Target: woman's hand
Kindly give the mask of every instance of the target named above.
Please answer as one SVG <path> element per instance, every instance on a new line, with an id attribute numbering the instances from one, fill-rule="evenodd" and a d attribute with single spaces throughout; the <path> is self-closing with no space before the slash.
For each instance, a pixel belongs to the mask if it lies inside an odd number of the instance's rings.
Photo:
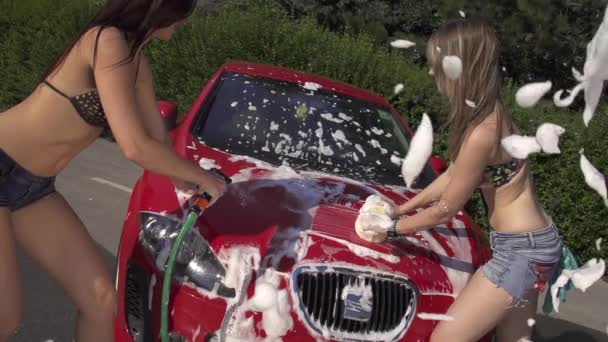
<path id="1" fill-rule="evenodd" d="M 198 187 L 197 192 L 207 192 L 212 198 L 212 202 L 214 202 L 218 199 L 225 193 L 226 187 L 226 180 L 211 171 L 203 170 L 203 173 L 197 185 Z"/>
<path id="2" fill-rule="evenodd" d="M 403 211 L 402 211 L 400 206 L 396 205 L 394 207 L 393 205 L 390 211 L 390 215 L 389 216 L 393 219 L 395 219 L 403 215 Z"/>
<path id="3" fill-rule="evenodd" d="M 189 195 L 193 195 L 197 193 L 198 189 L 197 185 L 193 183 L 174 177 L 170 177 L 172 181 L 172 182 L 177 189 L 188 194 Z"/>

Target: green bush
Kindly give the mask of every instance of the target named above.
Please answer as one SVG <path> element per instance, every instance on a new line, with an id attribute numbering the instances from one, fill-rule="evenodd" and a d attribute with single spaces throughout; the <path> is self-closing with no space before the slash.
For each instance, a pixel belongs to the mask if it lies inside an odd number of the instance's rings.
<path id="1" fill-rule="evenodd" d="M 188 25 L 169 43 L 155 42 L 147 48 L 153 62 L 158 98 L 177 102 L 180 111 L 187 110 L 212 74 L 227 60 L 245 60 L 278 65 L 318 74 L 368 88 L 390 99 L 415 129 L 424 111 L 430 114 L 437 129 L 435 153 L 446 156 L 446 134 L 438 129 L 445 106 L 427 69 L 418 67 L 399 52 L 387 47 L 377 47 L 370 36 L 327 32 L 310 17 L 294 21 L 284 10 L 264 0 L 231 3 L 215 16 L 194 16 Z M 599 252 L 595 250 L 594 241 L 601 236 L 608 242 L 608 212 L 597 194 L 587 187 L 580 170 L 578 150 L 584 146 L 586 155 L 604 174 L 608 168 L 608 156 L 604 150 L 608 143 L 608 137 L 603 134 L 608 126 L 608 118 L 601 108 L 588 129 L 583 128 L 581 113 L 555 109 L 551 104 L 542 104 L 530 110 L 524 110 L 514 105 L 513 96 L 515 87 L 511 84 L 505 84 L 506 103 L 513 111 L 518 126 L 528 135 L 534 135 L 537 125 L 546 121 L 561 125 L 568 130 L 562 137 L 562 155 L 533 155 L 532 170 L 541 201 L 560 226 L 566 241 L 583 260 L 593 257 L 608 257 L 608 247 Z M 0 85 L 0 109 L 5 109 L 25 97 L 35 86 L 52 53 L 56 52 L 84 19 L 94 9 L 82 0 L 63 0 L 62 6 L 56 7 L 55 0 L 20 0 L 19 5 L 5 6 L 0 14 L 0 27 L 11 27 L 6 31 L 0 32 L 0 59 L 3 81 Z M 487 228 L 487 219 L 480 196 L 476 194 L 475 199 L 466 206 L 477 221 Z M 392 95 L 396 83 L 403 83 L 406 87 L 400 95 Z M 0 0 L 4 4 L 10 0 Z M 42 53 L 41 44 L 46 50 Z"/>
<path id="2" fill-rule="evenodd" d="M 440 13 L 443 18 L 459 17 L 459 10 L 463 10 L 467 16 L 480 16 L 489 19 L 496 26 L 503 46 L 502 63 L 506 66 L 508 75 L 519 83 L 541 80 L 552 80 L 557 88 L 570 88 L 573 82 L 571 66 L 582 70 L 585 58 L 587 44 L 592 38 L 603 19 L 606 1 L 584 0 L 543 0 L 492 1 L 482 0 L 451 0 L 442 2 Z"/>
<path id="3" fill-rule="evenodd" d="M 420 64 L 425 63 L 424 50 L 428 37 L 442 23 L 451 18 L 460 18 L 460 10 L 468 17 L 479 16 L 489 19 L 498 30 L 503 45 L 502 63 L 506 68 L 508 76 L 520 83 L 547 79 L 551 80 L 560 88 L 569 87 L 572 81 L 571 66 L 582 69 L 585 57 L 586 47 L 602 20 L 606 5 L 606 1 L 584 0 L 575 1 L 565 0 L 519 0 L 515 1 L 483 0 L 454 0 L 432 1 L 404 0 L 341 0 L 332 1 L 314 0 L 273 0 L 288 10 L 294 18 L 313 16 L 324 27 L 335 32 L 365 32 L 373 36 L 377 45 L 386 45 L 389 39 L 406 38 L 417 43 L 416 47 L 406 50 L 403 54 Z"/>
<path id="4" fill-rule="evenodd" d="M 0 64 L 3 79 L 0 83 L 0 110 L 3 110 L 28 96 L 34 89 L 52 58 L 92 16 L 96 7 L 92 1 L 76 0 L 62 0 L 59 7 L 56 1 L 42 0 L 0 0 Z"/>

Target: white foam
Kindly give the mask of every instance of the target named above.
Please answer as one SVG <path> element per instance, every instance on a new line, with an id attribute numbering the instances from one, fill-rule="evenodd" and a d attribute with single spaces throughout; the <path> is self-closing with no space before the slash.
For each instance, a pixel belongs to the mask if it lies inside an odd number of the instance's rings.
<path id="1" fill-rule="evenodd" d="M 215 160 L 203 158 L 202 157 L 199 161 L 199 166 L 204 169 L 207 170 L 216 169 L 220 169 L 220 167 L 216 164 Z"/>
<path id="2" fill-rule="evenodd" d="M 365 157 L 366 157 L 366 153 L 362 147 L 361 145 L 357 144 L 355 144 L 355 148 Z"/>
<path id="3" fill-rule="evenodd" d="M 332 114 L 330 113 L 325 113 L 321 114 L 321 117 L 326 120 L 329 121 L 337 123 L 342 123 L 345 121 L 343 120 L 334 118 Z"/>
<path id="4" fill-rule="evenodd" d="M 559 139 L 562 134 L 566 131 L 563 127 L 550 123 L 542 123 L 537 129 L 536 135 L 536 139 L 541 148 L 545 153 L 552 154 L 560 154 L 559 143 Z"/>
<path id="5" fill-rule="evenodd" d="M 269 141 L 266 141 L 265 147 L 264 145 L 261 149 L 261 150 L 265 152 L 270 152 Z"/>
<path id="6" fill-rule="evenodd" d="M 519 106 L 523 108 L 531 108 L 551 89 L 552 85 L 552 81 L 548 81 L 544 82 L 536 82 L 527 84 L 521 87 L 516 93 L 516 101 Z"/>
<path id="7" fill-rule="evenodd" d="M 391 155 L 391 159 L 390 157 L 391 162 L 398 166 L 402 166 L 401 165 L 403 161 L 404 160 L 395 155 Z"/>
<path id="8" fill-rule="evenodd" d="M 312 82 L 305 82 L 305 83 L 302 87 L 305 89 L 313 91 L 316 91 L 322 88 L 322 86 L 316 83 Z"/>
<path id="9" fill-rule="evenodd" d="M 526 159 L 528 155 L 536 153 L 541 152 L 541 147 L 535 137 L 531 137 L 518 135 L 511 135 L 506 137 L 501 140 L 501 144 L 504 149 L 513 157 L 519 159 Z"/>
<path id="10" fill-rule="evenodd" d="M 290 144 L 291 146 L 293 140 L 292 139 L 289 135 L 284 133 L 280 133 L 279 135 L 282 140 L 278 143 L 276 144 L 275 151 L 276 154 L 285 154 L 289 153 L 290 148 Z M 285 149 L 283 149 L 283 146 L 285 146 Z"/>
<path id="11" fill-rule="evenodd" d="M 193 341 L 197 341 L 197 339 L 200 334 L 201 327 L 199 324 L 196 329 L 193 332 L 192 342 Z"/>
<path id="12" fill-rule="evenodd" d="M 447 78 L 452 80 L 456 80 L 460 77 L 462 73 L 463 67 L 461 59 L 457 56 L 445 56 L 442 61 L 442 65 L 445 75 L 446 73 Z"/>
<path id="13" fill-rule="evenodd" d="M 359 213 L 369 213 L 392 216 L 392 205 L 394 205 L 394 202 L 387 198 L 383 196 L 375 195 L 369 195 L 366 199 L 363 205 L 359 211 Z"/>
<path id="14" fill-rule="evenodd" d="M 372 127 L 371 130 L 374 134 L 378 135 L 382 135 L 384 132 L 383 130 L 376 127 Z"/>
<path id="15" fill-rule="evenodd" d="M 236 102 L 232 102 L 231 105 L 231 107 L 236 107 L 238 104 L 238 102 L 234 101 Z"/>
<path id="16" fill-rule="evenodd" d="M 349 116 L 344 113 L 341 112 L 338 114 L 339 118 L 343 119 L 345 121 L 351 121 L 353 118 Z"/>
<path id="17" fill-rule="evenodd" d="M 195 142 L 193 141 L 188 145 L 185 147 L 192 150 L 197 150 L 197 146 Z"/>
<path id="18" fill-rule="evenodd" d="M 396 48 L 406 49 L 412 47 L 416 45 L 415 43 L 408 40 L 400 39 L 398 39 L 393 41 L 389 44 L 393 47 Z"/>
<path id="19" fill-rule="evenodd" d="M 254 296 L 244 306 L 256 312 L 262 312 L 262 320 L 261 325 L 269 340 L 274 340 L 283 336 L 293 328 L 293 320 L 290 314 L 290 307 L 287 290 L 283 289 L 279 290 L 280 280 L 280 275 L 273 269 L 267 268 L 262 276 L 257 278 Z"/>
<path id="20" fill-rule="evenodd" d="M 192 195 L 177 188 L 174 189 L 177 196 L 178 201 L 180 205 L 181 206 L 189 200 L 192 196 Z"/>
<path id="21" fill-rule="evenodd" d="M 272 120 L 270 127 L 270 131 L 277 131 L 279 128 L 279 124 L 278 124 L 273 121 Z"/>
<path id="22" fill-rule="evenodd" d="M 320 237 L 337 242 L 344 245 L 352 252 L 357 255 L 361 257 L 370 257 L 376 259 L 384 260 L 393 263 L 398 263 L 400 259 L 397 256 L 376 251 L 369 248 L 358 245 L 342 239 L 336 238 L 320 232 L 312 231 L 307 231 L 303 233 Z"/>
<path id="23" fill-rule="evenodd" d="M 418 313 L 417 317 L 424 320 L 429 320 L 448 321 L 452 321 L 455 319 L 451 316 L 443 314 L 423 313 Z"/>
<path id="24" fill-rule="evenodd" d="M 258 268 L 260 263 L 260 253 L 258 248 L 251 246 L 240 246 L 238 247 L 232 247 L 228 249 L 222 249 L 218 254 L 218 258 L 226 263 L 226 275 L 224 279 L 224 284 L 229 287 L 232 287 L 238 290 L 246 275 L 250 273 L 253 270 Z"/>
<path id="25" fill-rule="evenodd" d="M 355 284 L 348 284 L 343 287 L 341 294 L 341 299 L 346 300 L 349 294 L 352 294 L 360 297 L 358 305 L 364 310 L 370 312 L 372 309 L 373 292 L 371 284 L 365 285 L 364 279 L 356 278 Z"/>
<path id="26" fill-rule="evenodd" d="M 580 168 L 583 174 L 586 184 L 600 195 L 604 202 L 607 208 L 608 206 L 608 191 L 606 181 L 604 177 L 600 171 L 588 160 L 584 154 L 584 150 L 580 150 Z"/>
<path id="27" fill-rule="evenodd" d="M 351 144 L 350 141 L 346 139 L 344 132 L 340 130 L 336 130 L 336 131 L 332 133 L 332 135 L 333 139 L 337 142 L 342 142 L 346 144 Z"/>
<path id="28" fill-rule="evenodd" d="M 402 83 L 398 83 L 400 84 L 395 85 L 394 90 L 394 94 L 398 94 L 402 92 L 404 88 L 404 85 Z"/>
<path id="29" fill-rule="evenodd" d="M 372 139 L 371 138 L 370 143 L 373 147 L 379 149 L 383 155 L 388 153 L 388 150 L 382 147 L 380 143 L 376 139 Z"/>
<path id="30" fill-rule="evenodd" d="M 601 250 L 602 238 L 598 238 L 595 242 L 596 249 L 599 251 Z"/>
<path id="31" fill-rule="evenodd" d="M 402 175 L 406 183 L 407 187 L 411 187 L 424 168 L 432 153 L 433 139 L 433 129 L 431 121 L 427 114 L 424 112 L 422 121 L 416 131 L 411 141 L 409 150 L 402 164 Z"/>

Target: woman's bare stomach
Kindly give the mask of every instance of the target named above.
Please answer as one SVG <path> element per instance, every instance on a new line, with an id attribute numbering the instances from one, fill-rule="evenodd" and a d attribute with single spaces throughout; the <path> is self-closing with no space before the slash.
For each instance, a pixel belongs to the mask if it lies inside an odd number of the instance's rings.
<path id="1" fill-rule="evenodd" d="M 495 195 L 492 200 L 487 201 L 488 207 L 489 223 L 494 230 L 501 232 L 511 232 L 515 233 L 536 231 L 547 227 L 551 222 L 550 218 L 537 200 L 532 188 L 528 185 L 524 185 L 524 190 L 516 194 L 512 192 L 510 193 L 506 191 Z"/>
<path id="2" fill-rule="evenodd" d="M 52 111 L 63 111 L 59 113 L 54 113 L 46 107 L 46 112 L 34 102 L 27 100 L 5 112 L 0 113 L 0 147 L 21 166 L 36 176 L 46 177 L 55 176 L 61 172 L 75 156 L 92 143 L 100 134 L 101 130 L 87 125 L 78 118 L 73 108 L 61 105 L 52 109 Z"/>

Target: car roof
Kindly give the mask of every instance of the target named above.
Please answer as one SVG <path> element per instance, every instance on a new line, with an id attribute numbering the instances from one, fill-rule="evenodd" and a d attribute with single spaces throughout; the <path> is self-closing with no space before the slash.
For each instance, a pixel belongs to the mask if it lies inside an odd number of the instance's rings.
<path id="1" fill-rule="evenodd" d="M 356 87 L 352 85 L 339 81 L 313 74 L 302 72 L 287 68 L 265 64 L 241 61 L 228 61 L 220 68 L 224 71 L 240 73 L 269 78 L 290 82 L 298 83 L 313 82 L 338 93 L 358 98 L 363 100 L 394 109 L 392 105 L 382 96 L 371 91 Z"/>

